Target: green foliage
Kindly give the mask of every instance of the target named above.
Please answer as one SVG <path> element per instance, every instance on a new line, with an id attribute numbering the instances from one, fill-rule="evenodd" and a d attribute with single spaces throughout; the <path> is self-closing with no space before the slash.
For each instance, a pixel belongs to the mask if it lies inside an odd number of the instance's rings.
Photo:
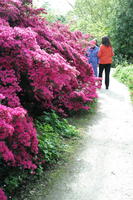
<path id="1" fill-rule="evenodd" d="M 9 167 L 7 166 L 0 168 L 0 187 L 3 188 L 4 188 L 4 190 L 9 197 L 9 199 L 15 200 L 14 199 L 12 196 L 13 195 L 14 197 L 14 193 L 24 182 L 24 180 L 28 179 L 29 175 L 29 171 L 21 169 Z"/>
<path id="2" fill-rule="evenodd" d="M 126 57 L 132 61 L 133 53 L 133 47 L 132 43 L 133 39 L 133 2 L 132 0 L 124 0 L 126 1 L 120 0 L 116 0 L 115 9 L 115 11 L 114 15 L 112 19 L 111 25 L 112 29 L 110 31 L 113 41 L 113 45 L 115 48 L 116 55 L 117 54 L 122 54 L 123 57 L 128 56 Z"/>
<path id="3" fill-rule="evenodd" d="M 42 159 L 46 159 L 44 160 L 49 163 L 54 163 L 59 159 L 62 157 L 62 153 L 66 151 L 67 146 L 65 143 L 64 137 L 65 138 L 78 137 L 78 132 L 75 128 L 74 126 L 68 124 L 67 120 L 66 119 L 62 119 L 53 111 L 48 113 L 44 111 L 44 115 L 38 118 L 37 122 L 36 120 L 36 125 L 38 133 L 39 146 L 40 152 L 43 157 Z"/>
<path id="4" fill-rule="evenodd" d="M 55 11 L 50 11 L 46 14 L 48 15 L 43 16 L 48 20 L 46 21 L 53 22 L 59 21 L 63 24 L 67 23 L 66 22 L 66 20 L 65 16 L 61 15 L 57 15 L 57 14 L 53 12 Z"/>
<path id="5" fill-rule="evenodd" d="M 117 68 L 116 68 L 114 76 L 123 83 L 128 86 L 129 90 L 130 90 L 132 102 L 133 100 L 133 65 L 123 65 L 123 67 L 120 65 L 119 64 Z"/>
<path id="6" fill-rule="evenodd" d="M 43 14 L 41 15 L 47 19 L 47 21 L 52 22 L 60 21 L 62 23 L 66 23 L 66 19 L 64 15 L 58 14 L 52 9 L 51 10 L 49 2 L 45 1 L 44 1 L 43 5 L 41 7 L 45 9 L 46 9 L 47 13 L 48 14 Z"/>
<path id="7" fill-rule="evenodd" d="M 58 134 L 59 133 L 54 132 L 53 128 L 48 124 L 37 122 L 37 130 L 40 132 L 38 136 L 39 143 L 39 147 L 41 155 L 43 155 L 43 159 L 45 159 L 45 161 L 49 163 L 53 163 L 58 160 L 61 156 L 61 154 L 64 148 L 64 144 L 63 144 L 61 139 Z"/>
<path id="8" fill-rule="evenodd" d="M 97 99 L 94 99 L 94 101 L 89 103 L 90 110 L 88 111 L 91 113 L 95 113 L 96 112 L 97 104 Z"/>
<path id="9" fill-rule="evenodd" d="M 38 118 L 39 122 L 47 124 L 49 124 L 52 128 L 54 132 L 65 138 L 70 138 L 74 136 L 77 136 L 78 135 L 78 131 L 74 128 L 76 127 L 70 125 L 67 120 L 58 116 L 55 112 L 56 111 L 51 111 L 53 112 L 44 112 L 44 115 Z"/>
<path id="10" fill-rule="evenodd" d="M 68 14 L 67 18 L 70 22 L 70 25 L 72 30 L 78 29 L 86 33 L 91 33 L 93 36 L 98 38 L 99 42 L 101 42 L 101 37 L 105 36 L 103 35 L 108 35 L 110 28 L 110 20 L 112 17 L 114 10 L 114 0 L 76 0 L 74 8 L 74 10 Z"/>
<path id="11" fill-rule="evenodd" d="M 74 10 L 68 14 L 67 18 L 70 22 L 70 26 L 72 30 L 78 29 L 85 33 L 91 33 L 92 36 L 97 38 L 98 39 L 98 43 L 101 43 L 101 39 L 104 35 L 108 35 L 110 38 L 115 51 L 115 55 L 119 56 L 119 54 L 122 58 L 127 59 L 132 63 L 133 61 L 133 47 L 132 43 L 133 39 L 133 1 L 131 0 L 124 0 L 126 1 L 120 0 L 76 0 L 75 3 Z M 115 61 L 114 59 L 115 65 L 117 65 L 117 57 Z"/>
<path id="12" fill-rule="evenodd" d="M 17 170 L 16 172 L 14 169 L 14 172 L 13 170 L 5 180 L 4 183 L 5 181 L 6 193 L 7 191 L 10 195 L 12 192 L 13 191 L 20 186 L 23 181 L 27 176 L 28 174 L 26 172 L 22 172 L 21 170 L 21 172 Z M 17 172 L 19 173 L 16 173 Z"/>
<path id="13" fill-rule="evenodd" d="M 129 60 L 128 62 L 126 55 L 124 58 L 123 55 L 119 54 L 117 56 L 116 54 L 113 58 L 113 62 L 112 67 L 118 67 L 119 65 L 123 67 L 129 65 Z"/>

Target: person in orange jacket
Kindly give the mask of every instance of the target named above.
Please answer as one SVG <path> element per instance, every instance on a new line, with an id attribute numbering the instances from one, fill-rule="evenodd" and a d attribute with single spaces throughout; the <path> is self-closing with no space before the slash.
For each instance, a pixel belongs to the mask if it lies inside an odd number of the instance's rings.
<path id="1" fill-rule="evenodd" d="M 114 55 L 113 49 L 110 42 L 109 37 L 106 36 L 102 38 L 102 44 L 100 46 L 99 53 L 98 51 L 99 63 L 99 77 L 103 78 L 102 77 L 103 72 L 105 69 L 105 85 L 107 90 L 109 87 L 109 79 L 111 66 L 112 62 L 112 58 Z"/>

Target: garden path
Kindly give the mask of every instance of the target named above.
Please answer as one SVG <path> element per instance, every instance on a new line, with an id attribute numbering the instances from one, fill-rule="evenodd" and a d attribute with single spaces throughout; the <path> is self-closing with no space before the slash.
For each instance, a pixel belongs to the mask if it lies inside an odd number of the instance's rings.
<path id="1" fill-rule="evenodd" d="M 133 200 L 133 108 L 129 95 L 128 89 L 122 84 L 117 81 L 111 77 L 111 82 L 109 90 L 105 90 L 104 87 L 99 90 L 99 96 L 97 112 L 92 115 L 91 119 L 87 119 L 87 115 L 84 119 L 76 119 L 79 127 L 84 126 L 85 138 L 82 146 L 76 154 L 72 160 L 65 168 L 64 172 L 57 178 L 51 183 L 53 184 L 49 191 L 50 191 L 44 198 L 43 193 L 39 192 L 39 196 L 34 199 L 39 200 Z"/>

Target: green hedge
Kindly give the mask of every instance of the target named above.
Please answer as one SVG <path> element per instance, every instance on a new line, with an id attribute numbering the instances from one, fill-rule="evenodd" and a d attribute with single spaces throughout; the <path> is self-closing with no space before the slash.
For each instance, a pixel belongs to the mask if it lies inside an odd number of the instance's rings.
<path id="1" fill-rule="evenodd" d="M 114 76 L 115 77 L 120 81 L 126 85 L 127 87 L 128 85 L 129 90 L 130 90 L 132 102 L 133 102 L 133 65 L 129 65 L 122 67 L 122 65 L 118 65 L 115 71 Z"/>

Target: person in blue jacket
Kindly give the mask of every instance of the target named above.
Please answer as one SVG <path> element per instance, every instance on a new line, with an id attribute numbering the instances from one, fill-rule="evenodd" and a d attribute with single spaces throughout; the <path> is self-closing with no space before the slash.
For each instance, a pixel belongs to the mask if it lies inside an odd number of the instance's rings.
<path id="1" fill-rule="evenodd" d="M 98 54 L 99 48 L 96 44 L 96 41 L 95 40 L 91 40 L 90 42 L 89 40 L 89 46 L 87 50 L 86 55 L 88 59 L 88 63 L 92 64 L 93 69 L 94 71 L 94 75 L 97 77 L 98 76 L 97 73 L 98 62 L 99 62 L 98 58 Z"/>

